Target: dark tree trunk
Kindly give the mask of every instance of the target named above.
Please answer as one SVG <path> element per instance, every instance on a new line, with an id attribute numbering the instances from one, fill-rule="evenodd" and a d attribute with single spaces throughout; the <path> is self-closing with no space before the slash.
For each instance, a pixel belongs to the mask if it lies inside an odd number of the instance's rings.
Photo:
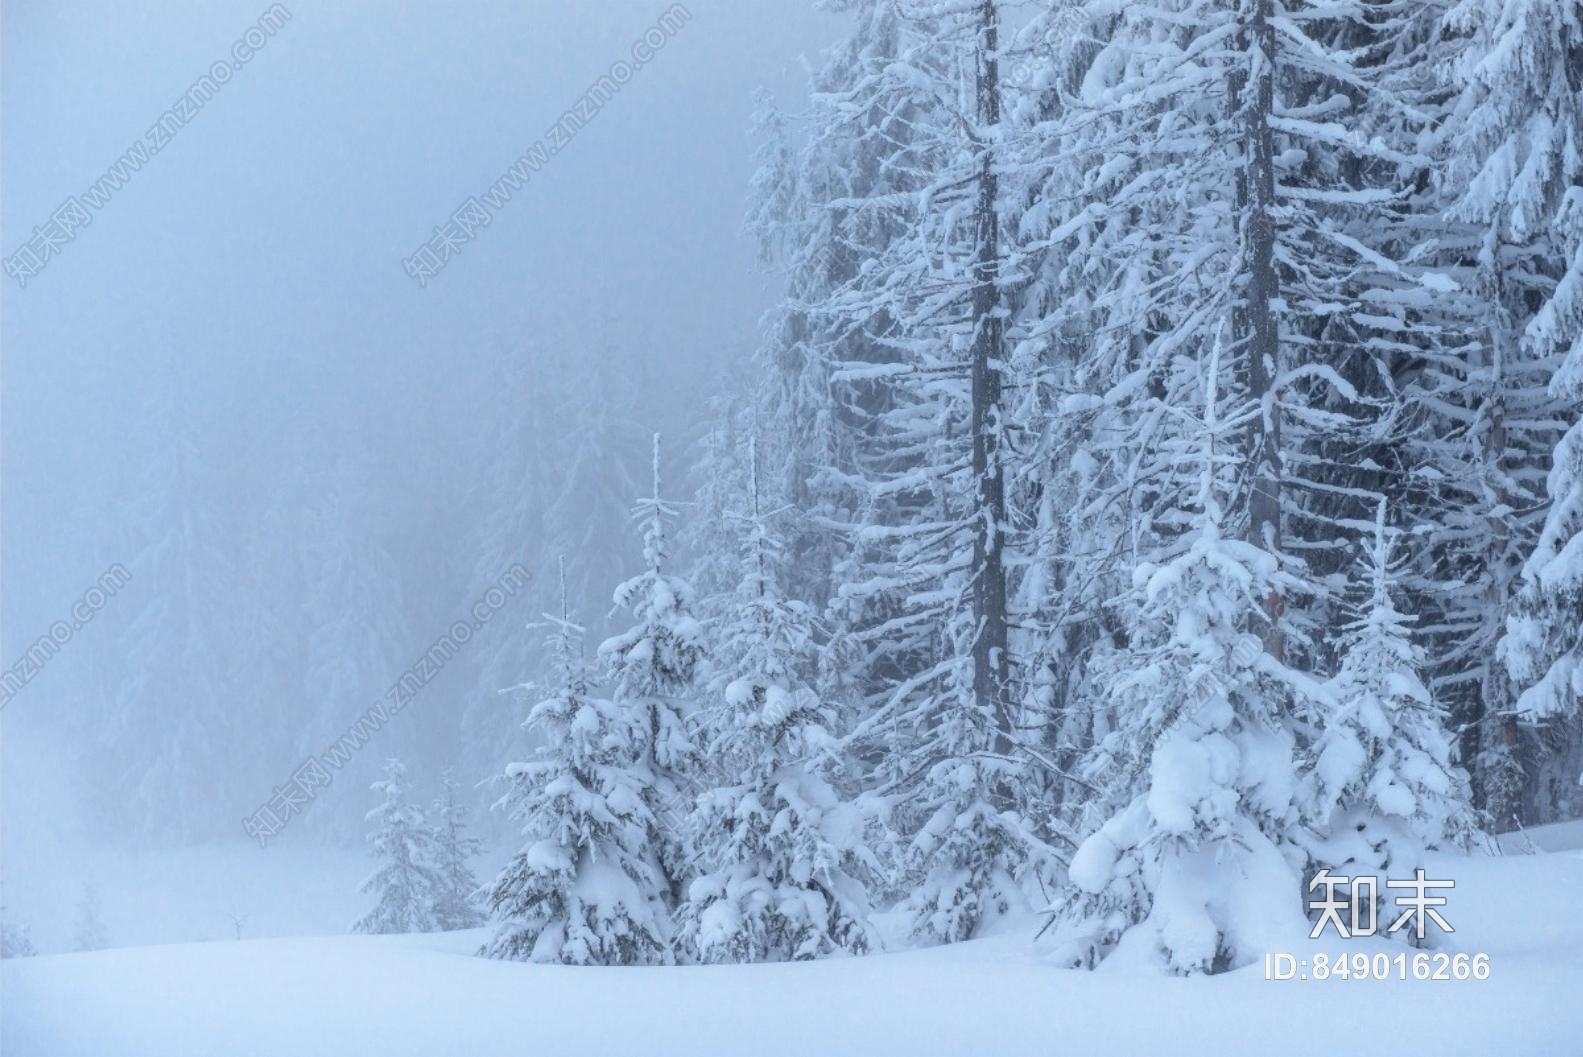
<path id="1" fill-rule="evenodd" d="M 1273 110 L 1273 73 L 1276 50 L 1275 30 L 1270 20 L 1272 0 L 1247 0 L 1243 30 L 1249 56 L 1260 55 L 1251 77 L 1243 76 L 1233 90 L 1233 105 L 1244 104 L 1245 154 L 1238 186 L 1246 284 L 1242 303 L 1233 320 L 1234 340 L 1243 353 L 1249 395 L 1262 409 L 1248 433 L 1246 452 L 1251 472 L 1247 533 L 1250 543 L 1275 555 L 1281 546 L 1281 513 L 1280 406 L 1275 384 L 1279 361 L 1278 325 L 1273 304 L 1280 294 L 1274 259 L 1275 219 L 1274 147 L 1270 120 Z M 1284 602 L 1273 589 L 1265 601 L 1266 626 L 1262 629 L 1266 650 L 1278 658 L 1285 654 L 1280 617 Z"/>
<path id="2" fill-rule="evenodd" d="M 979 6 L 976 93 L 978 127 L 987 137 L 980 145 L 972 318 L 974 323 L 971 370 L 972 463 L 976 486 L 974 517 L 973 598 L 975 633 L 973 646 L 974 694 L 981 707 L 988 706 L 996 722 L 996 752 L 1010 752 L 1013 719 L 1007 695 L 1007 591 L 1003 557 L 1005 510 L 1005 488 L 1001 454 L 1002 418 L 1003 323 L 1000 294 L 998 193 L 994 139 L 1000 120 L 998 52 L 998 12 L 994 0 L 982 0 Z"/>

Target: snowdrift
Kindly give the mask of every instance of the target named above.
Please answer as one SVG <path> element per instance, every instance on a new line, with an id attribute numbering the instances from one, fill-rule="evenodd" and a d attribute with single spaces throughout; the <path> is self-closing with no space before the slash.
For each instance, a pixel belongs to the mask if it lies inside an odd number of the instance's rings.
<path id="1" fill-rule="evenodd" d="M 888 1055 L 1213 1054 L 1515 1054 L 1576 1056 L 1583 1031 L 1583 918 L 1575 902 L 1583 890 L 1583 852 L 1436 859 L 1437 875 L 1457 880 L 1445 914 L 1456 930 L 1450 949 L 1491 955 L 1492 974 L 1486 981 L 1267 981 L 1261 965 L 1207 979 L 1055 970 L 1032 944 L 1032 927 L 949 947 L 814 963 L 716 967 L 576 969 L 491 961 L 473 956 L 484 932 L 381 937 L 330 937 L 171 945 L 7 961 L 0 972 L 0 1048 L 7 1057 L 145 1057 L 327 1054 L 388 1057 L 509 1053 L 514 1054 L 763 1057 L 820 1054 Z M 1345 943 L 1331 936 L 1294 953 L 1401 950 L 1382 941 Z"/>

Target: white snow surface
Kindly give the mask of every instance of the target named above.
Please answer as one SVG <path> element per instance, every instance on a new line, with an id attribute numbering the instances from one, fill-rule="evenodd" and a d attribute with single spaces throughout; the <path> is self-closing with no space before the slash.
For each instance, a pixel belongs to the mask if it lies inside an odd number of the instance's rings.
<path id="1" fill-rule="evenodd" d="M 1212 1054 L 1511 1054 L 1576 1056 L 1583 1034 L 1583 948 L 1583 852 L 1571 848 L 1547 854 L 1433 858 L 1434 875 L 1457 880 L 1445 913 L 1456 931 L 1452 949 L 1490 955 L 1492 974 L 1486 981 L 1265 981 L 1262 965 L 1215 977 L 1178 978 L 1105 969 L 1095 972 L 1053 969 L 1031 940 L 1035 922 L 1019 922 L 993 937 L 947 947 L 813 963 L 706 967 L 583 968 L 490 961 L 473 955 L 485 931 L 405 936 L 341 936 L 183 944 L 9 960 L 0 965 L 0 1051 L 7 1057 L 378 1055 L 513 1054 L 765 1057 L 821 1054 L 887 1055 Z M 1382 941 L 1341 941 L 1332 934 L 1293 954 L 1406 950 Z"/>

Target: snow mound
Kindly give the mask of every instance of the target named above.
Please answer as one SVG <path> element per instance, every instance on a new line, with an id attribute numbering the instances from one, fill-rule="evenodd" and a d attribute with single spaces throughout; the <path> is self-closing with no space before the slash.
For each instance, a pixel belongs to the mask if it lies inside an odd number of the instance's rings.
<path id="1" fill-rule="evenodd" d="M 1033 948 L 1031 926 L 984 940 L 907 953 L 806 963 L 721 967 L 577 968 L 492 961 L 474 956 L 482 931 L 420 936 L 303 938 L 147 947 L 6 961 L 0 969 L 0 1050 L 8 1057 L 207 1057 L 271 1057 L 324 1052 L 389 1057 L 498 1053 L 704 1057 L 947 1055 L 1264 1054 L 1400 1053 L 1410 1025 L 1412 1053 L 1575 1055 L 1583 1024 L 1583 921 L 1573 904 L 1583 885 L 1583 858 L 1544 854 L 1433 860 L 1434 873 L 1458 881 L 1446 910 L 1456 950 L 1491 954 L 1492 975 L 1484 981 L 1265 981 L 1262 966 L 1210 978 L 1054 969 Z M 1294 951 L 1297 957 L 1398 947 L 1346 945 L 1332 936 Z"/>

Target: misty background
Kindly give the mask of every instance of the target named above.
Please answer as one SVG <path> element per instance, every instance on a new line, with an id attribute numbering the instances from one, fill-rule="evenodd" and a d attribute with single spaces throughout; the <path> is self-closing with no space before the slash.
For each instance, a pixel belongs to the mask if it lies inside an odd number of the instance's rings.
<path id="1" fill-rule="evenodd" d="M 665 433 L 666 493 L 684 500 L 712 395 L 755 344 L 758 319 L 776 294 L 741 227 L 753 156 L 753 93 L 760 85 L 793 102 L 806 92 L 801 60 L 841 33 L 839 16 L 761 0 L 688 0 L 689 21 L 423 290 L 400 264 L 469 195 L 481 193 L 670 6 L 643 2 L 322 5 L 301 0 L 276 34 L 25 288 L 4 282 L 0 369 L 0 664 L 10 667 L 116 564 L 132 577 L 0 712 L 0 870 L 7 900 L 24 908 L 94 856 L 245 839 L 241 824 L 300 763 L 342 733 L 516 561 L 535 576 L 291 826 L 283 839 L 361 845 L 368 782 L 387 753 L 405 757 L 422 796 L 448 767 L 470 788 L 506 763 L 523 709 L 500 690 L 528 679 L 541 632 L 526 627 L 554 602 L 554 555 L 568 554 L 571 604 L 598 641 L 615 586 L 641 559 L 628 508 L 648 487 L 649 433 Z M 14 0 L 3 8 L 3 249 L 8 255 L 71 194 L 80 194 L 161 116 L 269 5 L 245 3 L 67 4 Z"/>

